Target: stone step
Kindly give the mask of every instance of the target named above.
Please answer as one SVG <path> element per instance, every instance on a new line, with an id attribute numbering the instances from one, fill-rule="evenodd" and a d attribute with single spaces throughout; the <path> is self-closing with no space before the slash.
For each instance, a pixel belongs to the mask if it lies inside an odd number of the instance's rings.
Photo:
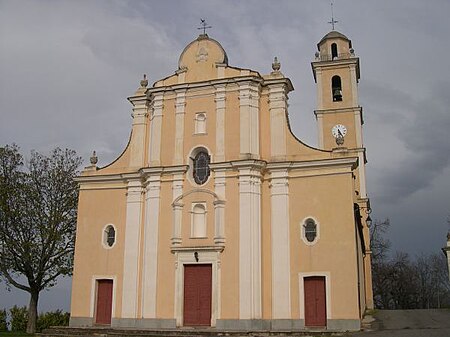
<path id="1" fill-rule="evenodd" d="M 294 337 L 298 336 L 305 337 L 309 336 L 313 337 L 322 336 L 344 336 L 343 332 L 323 331 L 315 331 L 311 330 L 305 331 L 253 331 L 249 332 L 235 331 L 219 331 L 215 329 L 207 328 L 194 328 L 147 330 L 126 329 L 93 327 L 91 328 L 52 327 L 43 331 L 40 335 L 42 337 L 284 337 L 282 336 Z"/>

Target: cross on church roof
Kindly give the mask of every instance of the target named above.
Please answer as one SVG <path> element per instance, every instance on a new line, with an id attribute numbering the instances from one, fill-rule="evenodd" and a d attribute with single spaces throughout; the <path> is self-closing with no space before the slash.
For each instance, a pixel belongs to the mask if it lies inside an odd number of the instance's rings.
<path id="1" fill-rule="evenodd" d="M 208 26 L 206 22 L 206 19 L 200 19 L 201 23 L 201 27 L 199 27 L 196 29 L 203 30 L 203 35 L 207 34 L 206 33 L 206 29 L 212 28 L 212 26 Z"/>
<path id="2" fill-rule="evenodd" d="M 331 0 L 331 21 L 327 22 L 332 25 L 332 29 L 334 32 L 335 28 L 335 23 L 339 23 L 338 22 L 337 20 L 334 20 L 333 7 L 333 3 Z"/>

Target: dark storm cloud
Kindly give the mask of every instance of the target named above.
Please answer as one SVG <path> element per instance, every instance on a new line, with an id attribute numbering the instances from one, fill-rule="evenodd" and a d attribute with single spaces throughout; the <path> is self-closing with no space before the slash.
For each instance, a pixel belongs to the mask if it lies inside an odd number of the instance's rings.
<path id="1" fill-rule="evenodd" d="M 387 165 L 379 173 L 377 186 L 378 196 L 382 202 L 390 203 L 401 198 L 406 198 L 410 195 L 428 187 L 435 181 L 450 164 L 450 137 L 449 133 L 450 127 L 450 98 L 447 91 L 449 83 L 445 82 L 434 83 L 431 89 L 431 96 L 418 101 L 416 97 L 391 88 L 381 87 L 374 84 L 364 87 L 375 94 L 368 100 L 370 108 L 374 102 L 378 107 L 376 114 L 371 120 L 371 133 L 375 133 L 374 137 L 376 141 L 374 146 L 381 152 L 378 156 L 384 156 Z M 391 138 L 396 138 L 401 146 L 390 148 L 386 148 L 384 140 Z M 377 105 L 375 99 L 380 101 Z M 382 143 L 380 148 L 377 143 Z"/>

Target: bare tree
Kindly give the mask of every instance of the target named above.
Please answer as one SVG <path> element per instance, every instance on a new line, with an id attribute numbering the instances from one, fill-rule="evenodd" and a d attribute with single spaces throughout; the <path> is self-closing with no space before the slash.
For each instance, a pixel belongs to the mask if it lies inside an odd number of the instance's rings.
<path id="1" fill-rule="evenodd" d="M 73 150 L 55 148 L 49 156 L 45 156 L 36 152 L 32 152 L 29 163 L 25 169 L 22 155 L 16 145 L 0 147 L 0 276 L 7 284 L 30 293 L 27 333 L 34 333 L 36 323 L 39 295 L 42 290 L 53 286 L 59 276 L 72 274 L 78 191 L 78 187 L 73 179 L 82 161 Z M 25 279 L 26 283 L 20 280 Z"/>

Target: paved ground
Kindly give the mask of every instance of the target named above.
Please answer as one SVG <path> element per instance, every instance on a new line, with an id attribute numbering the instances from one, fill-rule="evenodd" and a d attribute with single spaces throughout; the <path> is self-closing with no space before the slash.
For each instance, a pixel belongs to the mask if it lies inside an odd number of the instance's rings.
<path id="1" fill-rule="evenodd" d="M 450 310 L 442 309 L 444 310 L 429 309 L 431 310 L 389 310 L 377 311 L 374 316 L 375 321 L 371 323 L 367 331 L 348 334 L 346 335 L 350 337 L 426 337 L 450 337 Z"/>

